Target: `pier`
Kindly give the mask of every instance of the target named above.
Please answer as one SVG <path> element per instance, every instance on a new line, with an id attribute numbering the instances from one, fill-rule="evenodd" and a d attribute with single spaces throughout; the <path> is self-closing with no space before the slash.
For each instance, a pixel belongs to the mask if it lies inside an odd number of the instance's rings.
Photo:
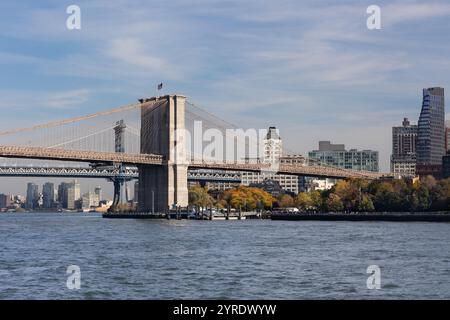
<path id="1" fill-rule="evenodd" d="M 254 212 L 246 212 L 230 214 L 225 213 L 209 212 L 204 212 L 196 214 L 190 212 L 184 211 L 172 211 L 165 213 L 139 212 L 107 212 L 102 214 L 102 218 L 115 219 L 169 219 L 180 220 L 184 219 L 195 220 L 236 220 L 257 219 L 261 219 L 262 217 L 260 213 Z"/>

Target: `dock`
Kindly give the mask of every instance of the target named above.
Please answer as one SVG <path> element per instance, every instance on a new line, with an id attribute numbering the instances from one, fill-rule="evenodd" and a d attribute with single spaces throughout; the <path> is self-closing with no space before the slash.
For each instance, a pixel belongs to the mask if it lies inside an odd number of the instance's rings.
<path id="1" fill-rule="evenodd" d="M 197 214 L 193 214 L 188 212 L 174 212 L 162 213 L 140 212 L 118 212 L 120 213 L 112 212 L 107 212 L 102 214 L 102 218 L 115 219 L 169 219 L 180 220 L 184 219 L 195 220 L 238 220 L 255 219 L 259 219 L 258 213 L 252 212 L 248 212 L 237 214 L 215 213 L 206 212 Z"/>

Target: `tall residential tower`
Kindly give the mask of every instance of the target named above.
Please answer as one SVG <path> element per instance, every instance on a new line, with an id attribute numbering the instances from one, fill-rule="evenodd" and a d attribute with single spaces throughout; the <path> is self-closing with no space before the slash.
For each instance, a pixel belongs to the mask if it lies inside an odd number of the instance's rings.
<path id="1" fill-rule="evenodd" d="M 27 189 L 26 204 L 26 208 L 32 210 L 38 208 L 39 197 L 38 186 L 37 184 L 31 182 L 27 184 Z"/>
<path id="2" fill-rule="evenodd" d="M 54 184 L 49 182 L 46 182 L 43 186 L 42 190 L 43 200 L 43 207 L 48 209 L 48 208 L 53 208 L 56 197 L 55 198 L 56 194 Z"/>
<path id="3" fill-rule="evenodd" d="M 444 88 L 436 87 L 433 88 L 423 89 L 423 98 L 422 107 L 418 123 L 417 148 L 417 160 L 416 173 L 419 175 L 433 175 L 437 177 L 441 176 L 442 164 L 442 158 L 445 154 L 445 113 L 444 92 Z"/>

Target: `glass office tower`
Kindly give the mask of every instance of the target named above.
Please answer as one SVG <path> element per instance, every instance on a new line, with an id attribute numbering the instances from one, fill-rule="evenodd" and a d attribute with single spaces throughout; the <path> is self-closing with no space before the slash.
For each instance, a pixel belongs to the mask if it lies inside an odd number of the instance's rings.
<path id="1" fill-rule="evenodd" d="M 422 107 L 418 123 L 417 150 L 417 175 L 432 175 L 440 178 L 442 167 L 442 158 L 445 154 L 445 115 L 444 92 L 443 88 L 436 87 L 434 88 L 423 89 L 423 100 Z"/>

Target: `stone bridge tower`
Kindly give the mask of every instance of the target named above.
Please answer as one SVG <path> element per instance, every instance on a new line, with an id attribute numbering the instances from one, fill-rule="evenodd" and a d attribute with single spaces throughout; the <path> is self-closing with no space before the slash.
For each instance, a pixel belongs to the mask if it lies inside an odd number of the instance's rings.
<path id="1" fill-rule="evenodd" d="M 165 212 L 178 206 L 183 207 L 188 207 L 187 169 L 188 165 L 186 157 L 186 144 L 182 135 L 185 131 L 185 103 L 186 97 L 181 95 L 167 95 L 162 97 L 140 100 L 142 104 L 141 113 L 141 130 L 140 149 L 141 153 L 161 154 L 164 158 L 163 166 L 144 165 L 139 167 L 139 210 L 147 212 Z"/>

